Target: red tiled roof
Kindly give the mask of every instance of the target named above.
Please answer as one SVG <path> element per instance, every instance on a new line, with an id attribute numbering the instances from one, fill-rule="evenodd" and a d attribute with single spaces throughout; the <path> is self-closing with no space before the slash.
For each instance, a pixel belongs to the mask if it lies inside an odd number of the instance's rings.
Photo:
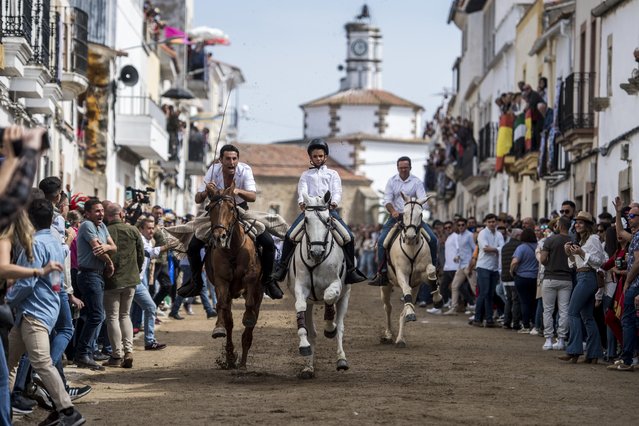
<path id="1" fill-rule="evenodd" d="M 302 108 L 315 106 L 330 105 L 387 105 L 423 109 L 423 107 L 417 104 L 402 98 L 392 93 L 383 90 L 375 89 L 348 89 L 309 102 L 301 105 Z"/>
<path id="2" fill-rule="evenodd" d="M 259 185 L 259 177 L 289 177 L 298 179 L 303 172 L 309 168 L 309 162 L 308 155 L 305 148 L 293 145 L 275 144 L 254 144 L 238 143 L 237 145 L 240 150 L 240 161 L 244 162 L 250 165 Z M 358 182 L 365 185 L 369 185 L 371 181 L 365 177 L 357 175 L 330 158 L 327 163 L 328 168 L 336 170 L 339 174 L 342 181 L 349 182 Z"/>

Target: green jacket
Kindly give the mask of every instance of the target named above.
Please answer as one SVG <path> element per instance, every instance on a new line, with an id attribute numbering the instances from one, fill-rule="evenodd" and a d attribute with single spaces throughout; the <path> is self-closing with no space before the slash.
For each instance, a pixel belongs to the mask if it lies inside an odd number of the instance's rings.
<path id="1" fill-rule="evenodd" d="M 133 287 L 140 283 L 140 274 L 144 261 L 144 248 L 141 235 L 136 228 L 119 220 L 113 220 L 108 226 L 108 230 L 117 248 L 117 252 L 111 256 L 115 269 L 113 277 L 105 277 L 105 289 L 108 290 Z"/>
<path id="2" fill-rule="evenodd" d="M 154 247 L 159 247 L 167 245 L 167 239 L 164 233 L 163 227 L 157 226 L 152 239 L 156 242 L 155 243 Z M 167 252 L 162 252 L 155 260 L 156 265 L 159 264 L 166 264 L 168 261 Z"/>

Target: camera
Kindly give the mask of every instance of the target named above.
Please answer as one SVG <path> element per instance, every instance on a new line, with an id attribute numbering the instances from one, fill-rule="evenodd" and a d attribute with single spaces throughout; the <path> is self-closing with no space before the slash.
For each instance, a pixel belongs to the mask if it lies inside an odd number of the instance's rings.
<path id="1" fill-rule="evenodd" d="M 155 192 L 155 189 L 148 187 L 145 189 L 139 189 L 128 186 L 125 188 L 126 192 L 126 199 L 130 201 L 130 204 L 125 209 L 125 219 L 130 225 L 135 225 L 142 212 L 142 204 L 150 204 L 149 193 Z"/>
<path id="2" fill-rule="evenodd" d="M 21 155 L 23 147 L 23 140 L 15 140 L 11 142 L 14 154 L 17 158 Z M 49 139 L 48 132 L 46 132 L 42 135 L 41 146 L 41 151 L 45 151 L 50 148 L 50 143 Z M 3 146 L 5 128 L 0 127 L 0 150 Z"/>

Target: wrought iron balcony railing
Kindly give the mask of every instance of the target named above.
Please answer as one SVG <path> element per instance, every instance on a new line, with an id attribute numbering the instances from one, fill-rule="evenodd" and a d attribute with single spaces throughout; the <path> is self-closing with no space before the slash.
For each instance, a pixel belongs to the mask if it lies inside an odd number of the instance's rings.
<path id="1" fill-rule="evenodd" d="M 52 59 L 59 63 L 58 69 L 63 72 L 73 72 L 86 77 L 88 68 L 88 46 L 87 42 L 88 32 L 88 17 L 87 13 L 80 9 L 73 7 L 57 7 L 54 11 L 54 17 L 52 21 L 52 26 L 56 30 L 51 32 L 55 35 L 56 42 L 55 49 L 52 49 Z"/>
<path id="2" fill-rule="evenodd" d="M 594 128 L 594 112 L 591 103 L 595 96 L 595 80 L 596 74 L 593 72 L 576 72 L 567 77 L 563 86 L 561 93 L 559 117 L 559 127 L 562 132 L 579 129 L 590 129 Z"/>
<path id="3" fill-rule="evenodd" d="M 495 157 L 496 143 L 497 134 L 498 130 L 498 123 L 490 122 L 481 128 L 479 132 L 478 153 L 478 157 L 479 163 L 489 158 Z"/>
<path id="4" fill-rule="evenodd" d="M 3 1 L 0 10 L 0 40 L 4 37 L 22 37 L 30 42 L 32 30 L 32 0 L 15 0 L 13 1 Z"/>
<path id="5" fill-rule="evenodd" d="M 50 60 L 51 45 L 54 44 L 56 37 L 52 37 L 51 30 L 50 7 L 50 0 L 35 0 L 33 4 L 33 22 L 31 38 L 31 45 L 33 52 L 30 63 L 44 66 L 45 68 L 49 68 Z"/>

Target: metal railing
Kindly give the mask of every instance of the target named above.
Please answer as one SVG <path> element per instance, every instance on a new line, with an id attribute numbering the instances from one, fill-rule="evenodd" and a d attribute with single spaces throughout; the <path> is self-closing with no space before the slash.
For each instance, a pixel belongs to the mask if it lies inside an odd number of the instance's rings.
<path id="1" fill-rule="evenodd" d="M 2 5 L 0 11 L 0 41 L 4 37 L 21 37 L 31 42 L 32 24 L 32 0 L 15 0 L 13 1 L 2 1 Z"/>
<path id="2" fill-rule="evenodd" d="M 49 68 L 51 45 L 55 37 L 51 37 L 50 2 L 50 0 L 35 0 L 33 4 L 33 24 L 31 38 L 31 45 L 33 54 L 29 62 L 33 64 L 41 65 L 47 68 Z"/>
<path id="3" fill-rule="evenodd" d="M 595 81 L 596 73 L 592 72 L 577 72 L 567 76 L 561 92 L 559 127 L 562 132 L 578 129 L 590 129 L 594 128 L 594 111 L 591 104 L 595 94 Z"/>
<path id="4" fill-rule="evenodd" d="M 148 96 L 128 96 L 118 95 L 117 100 L 117 113 L 123 115 L 146 116 L 150 116 L 159 123 L 163 130 L 166 128 L 166 118 L 164 113 L 160 107 Z"/>
<path id="5" fill-rule="evenodd" d="M 462 172 L 461 175 L 461 181 L 469 177 L 477 175 L 477 146 L 474 141 L 468 141 L 467 145 L 465 149 L 461 158 L 461 164 L 457 164 L 461 167 Z"/>

